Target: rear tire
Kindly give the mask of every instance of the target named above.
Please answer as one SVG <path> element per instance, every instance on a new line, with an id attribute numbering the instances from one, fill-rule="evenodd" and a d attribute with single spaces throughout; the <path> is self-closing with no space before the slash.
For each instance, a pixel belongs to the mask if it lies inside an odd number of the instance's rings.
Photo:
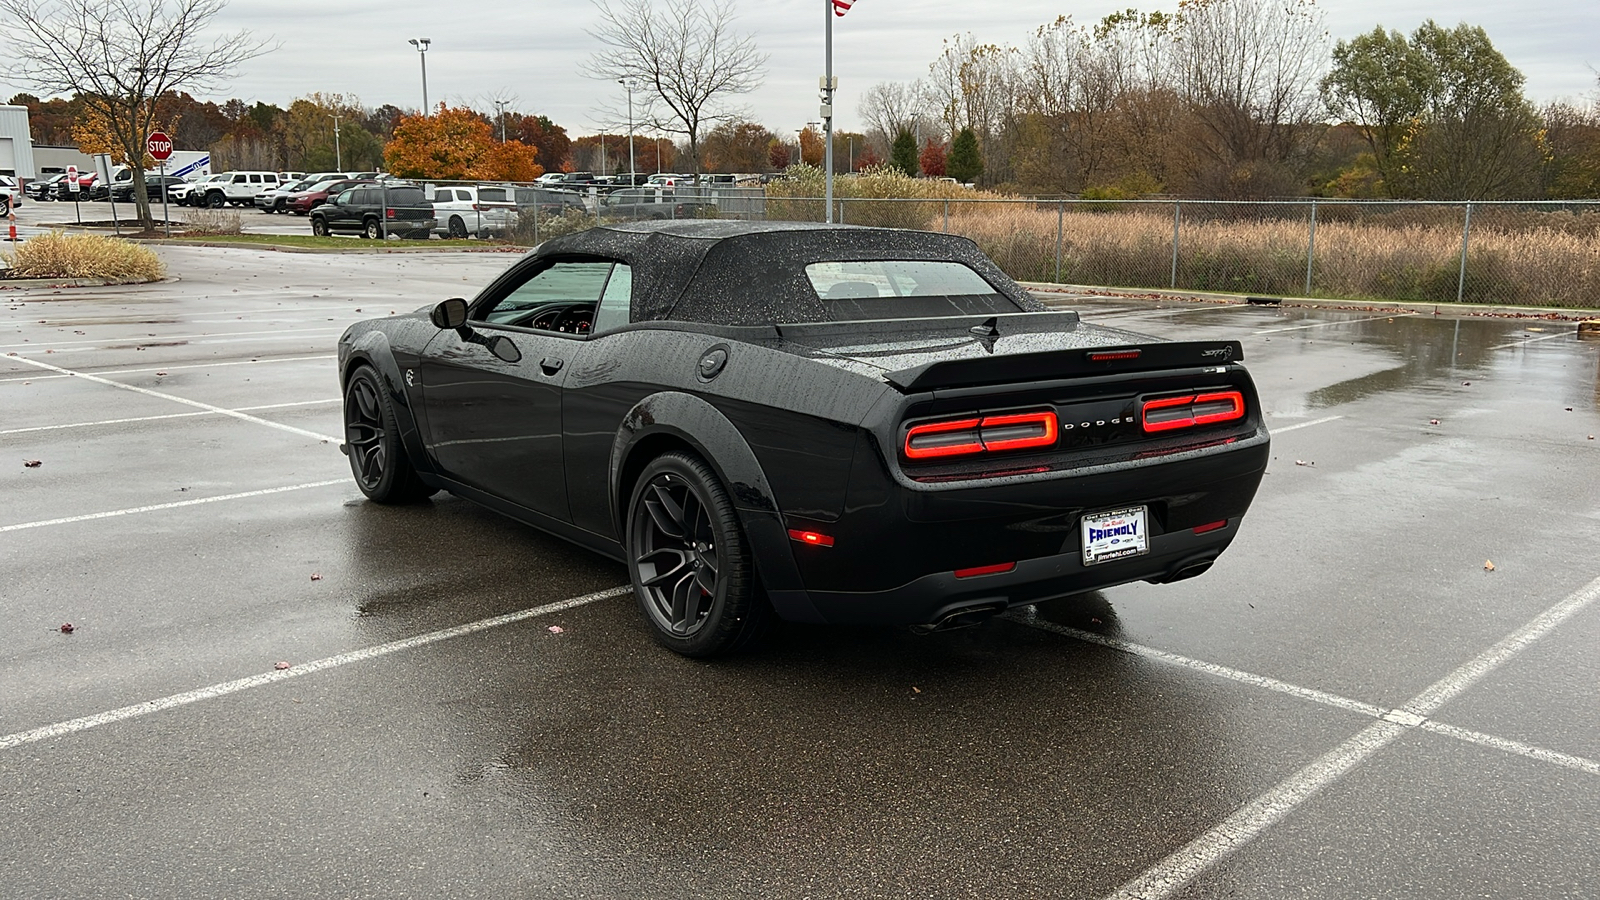
<path id="1" fill-rule="evenodd" d="M 410 462 L 399 433 L 390 399 L 374 369 L 362 364 L 352 373 L 345 390 L 344 405 L 346 449 L 355 481 L 365 496 L 377 503 L 388 504 L 414 503 L 429 497 L 438 490 L 423 483 Z"/>
<path id="2" fill-rule="evenodd" d="M 700 457 L 673 451 L 651 461 L 638 478 L 629 504 L 625 542 L 635 597 L 656 641 L 666 648 L 688 657 L 707 657 L 738 651 L 755 642 L 768 631 L 775 616 L 758 583 L 752 557 L 730 497 L 713 470 Z"/>

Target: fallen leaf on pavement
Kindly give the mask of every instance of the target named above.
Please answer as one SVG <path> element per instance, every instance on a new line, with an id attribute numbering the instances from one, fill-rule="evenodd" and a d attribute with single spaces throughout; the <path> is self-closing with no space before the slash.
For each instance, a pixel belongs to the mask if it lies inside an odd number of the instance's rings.
<path id="1" fill-rule="evenodd" d="M 75 630 L 75 626 L 70 622 L 61 624 L 59 631 L 64 634 L 72 634 Z"/>
<path id="2" fill-rule="evenodd" d="M 273 667 L 277 670 L 286 670 L 292 667 L 288 661 L 277 661 Z"/>
<path id="3" fill-rule="evenodd" d="M 1314 461 L 1296 460 L 1294 465 L 1301 466 L 1313 466 L 1315 465 Z"/>
<path id="4" fill-rule="evenodd" d="M 42 466 L 42 460 L 25 460 L 23 463 L 24 467 L 29 468 L 37 468 Z"/>
<path id="5" fill-rule="evenodd" d="M 1487 571 L 1494 571 L 1496 567 L 1491 561 L 1486 560 L 1483 568 Z"/>
<path id="6" fill-rule="evenodd" d="M 318 573 L 313 573 L 309 576 L 312 581 L 318 581 L 322 580 L 322 576 Z"/>
<path id="7" fill-rule="evenodd" d="M 1440 419 L 1430 419 L 1429 422 L 1430 425 L 1437 425 L 1441 424 Z"/>
<path id="8" fill-rule="evenodd" d="M 548 627 L 548 632 L 555 634 L 559 634 L 564 632 L 564 629 L 560 626 L 553 625 Z"/>

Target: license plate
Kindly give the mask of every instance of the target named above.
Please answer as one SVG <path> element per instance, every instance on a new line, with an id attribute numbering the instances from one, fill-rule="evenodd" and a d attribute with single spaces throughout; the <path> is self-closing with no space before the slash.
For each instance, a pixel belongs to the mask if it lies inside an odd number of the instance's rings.
<path id="1" fill-rule="evenodd" d="M 1081 520 L 1083 564 L 1091 565 L 1147 553 L 1149 549 L 1147 530 L 1147 506 L 1138 506 L 1084 515 Z"/>

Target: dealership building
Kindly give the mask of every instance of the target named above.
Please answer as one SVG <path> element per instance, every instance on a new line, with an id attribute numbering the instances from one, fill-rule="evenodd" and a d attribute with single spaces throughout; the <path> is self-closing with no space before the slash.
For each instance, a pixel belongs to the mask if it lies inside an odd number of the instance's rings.
<path id="1" fill-rule="evenodd" d="M 0 105 L 0 174 L 13 176 L 20 180 L 32 180 L 39 176 L 36 170 L 27 106 Z"/>

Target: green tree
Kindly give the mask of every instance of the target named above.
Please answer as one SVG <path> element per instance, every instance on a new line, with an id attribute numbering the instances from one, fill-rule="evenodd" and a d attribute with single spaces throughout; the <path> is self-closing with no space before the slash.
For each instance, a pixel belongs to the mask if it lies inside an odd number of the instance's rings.
<path id="1" fill-rule="evenodd" d="M 919 155 L 916 138 L 910 129 L 903 128 L 898 131 L 891 148 L 890 164 L 905 174 L 914 177 L 920 173 Z"/>
<path id="2" fill-rule="evenodd" d="M 984 165 L 981 151 L 975 134 L 971 128 L 962 128 L 952 143 L 946 162 L 946 170 L 950 176 L 963 183 L 971 183 L 981 175 Z"/>
<path id="3" fill-rule="evenodd" d="M 1321 85 L 1329 110 L 1362 126 L 1385 190 L 1390 195 L 1434 199 L 1484 199 L 1526 197 L 1537 192 L 1545 154 L 1538 115 L 1522 93 L 1524 77 L 1494 46 L 1483 29 L 1463 23 L 1449 30 L 1430 20 L 1417 28 L 1409 38 L 1379 29 L 1335 47 L 1333 68 Z"/>
<path id="4" fill-rule="evenodd" d="M 1373 166 L 1381 180 L 1388 181 L 1396 164 L 1393 159 L 1413 122 L 1421 116 L 1428 96 L 1433 92 L 1433 78 L 1424 59 L 1399 31 L 1385 31 L 1381 26 L 1349 41 L 1338 41 L 1332 56 L 1332 70 L 1321 82 L 1322 97 L 1333 115 L 1358 126 L 1371 151 Z"/>

